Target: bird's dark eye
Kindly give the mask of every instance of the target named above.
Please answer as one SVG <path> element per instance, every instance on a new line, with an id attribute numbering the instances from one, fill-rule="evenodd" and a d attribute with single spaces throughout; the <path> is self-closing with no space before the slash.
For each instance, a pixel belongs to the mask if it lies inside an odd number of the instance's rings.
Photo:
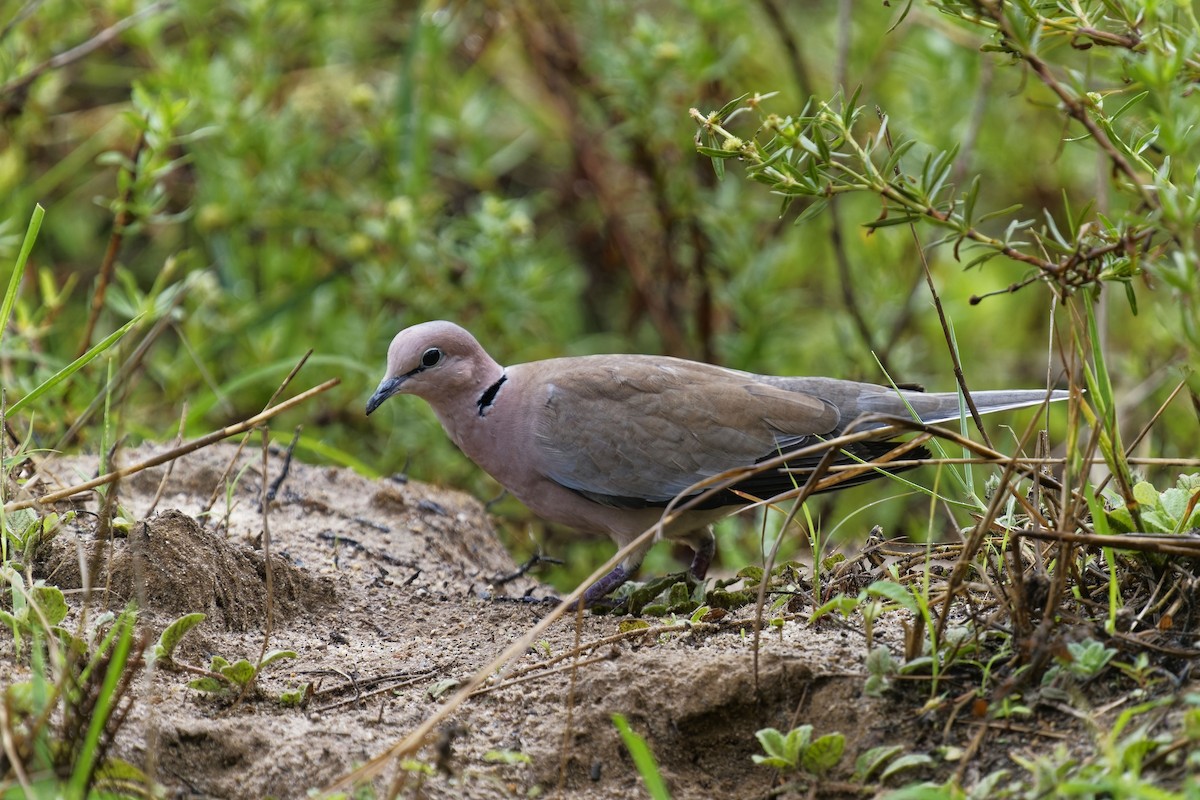
<path id="1" fill-rule="evenodd" d="M 421 365 L 425 368 L 430 368 L 435 366 L 443 359 L 443 354 L 441 350 L 435 347 L 433 347 L 426 350 L 421 357 Z"/>

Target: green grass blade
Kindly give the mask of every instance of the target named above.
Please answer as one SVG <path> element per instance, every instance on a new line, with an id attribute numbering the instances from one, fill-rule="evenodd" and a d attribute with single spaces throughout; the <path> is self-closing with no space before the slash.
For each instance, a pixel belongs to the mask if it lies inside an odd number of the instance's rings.
<path id="1" fill-rule="evenodd" d="M 653 754 L 643 737 L 631 729 L 623 715 L 614 713 L 612 718 L 645 784 L 648 793 L 653 800 L 670 800 L 670 794 L 662 777 Z"/>
<path id="2" fill-rule="evenodd" d="M 36 204 L 23 243 L 18 255 L 0 310 L 0 343 L 2 343 L 4 333 L 7 328 L 15 302 L 18 290 L 28 259 L 38 235 L 45 212 L 41 204 Z"/>
<path id="3" fill-rule="evenodd" d="M 64 381 L 84 366 L 89 363 L 106 350 L 122 337 L 143 318 L 144 314 L 139 314 L 86 352 L 11 406 L 8 410 L 8 414 L 18 413 L 22 409 L 45 394 L 55 386 Z"/>
<path id="4" fill-rule="evenodd" d="M 69 783 L 68 797 L 87 797 L 88 783 L 93 774 L 101 737 L 112 711 L 119 699 L 116 695 L 117 685 L 126 667 L 134 636 L 133 614 L 127 610 L 117 622 L 118 633 L 100 692 L 95 705 L 78 759 L 73 768 Z"/>

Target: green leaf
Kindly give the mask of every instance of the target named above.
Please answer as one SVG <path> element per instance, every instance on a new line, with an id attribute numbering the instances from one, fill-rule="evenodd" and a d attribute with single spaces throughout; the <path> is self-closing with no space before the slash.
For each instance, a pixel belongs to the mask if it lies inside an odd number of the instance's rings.
<path id="1" fill-rule="evenodd" d="M 735 576 L 748 580 L 746 582 L 761 583 L 765 571 L 760 567 L 752 565 L 747 565 L 738 570 Z"/>
<path id="2" fill-rule="evenodd" d="M 795 764 L 779 757 L 771 756 L 764 756 L 753 754 L 752 759 L 755 764 L 785 771 L 795 769 Z"/>
<path id="3" fill-rule="evenodd" d="M 795 767 L 795 758 L 789 760 L 786 736 L 776 728 L 769 727 L 756 731 L 755 735 L 764 751 L 768 756 L 782 760 L 789 766 Z"/>
<path id="4" fill-rule="evenodd" d="M 1135 531 L 1135 525 L 1132 516 L 1127 508 L 1122 506 L 1105 512 L 1105 516 L 1111 525 L 1117 532 L 1124 533 L 1130 533 Z"/>
<path id="5" fill-rule="evenodd" d="M 923 674 L 932 674 L 935 663 L 932 656 L 920 656 L 906 662 L 898 668 L 897 673 L 902 675 Z"/>
<path id="6" fill-rule="evenodd" d="M 161 660 L 170 661 L 174 651 L 185 634 L 205 619 L 206 615 L 198 612 L 185 615 L 172 622 L 162 633 L 154 648 L 154 657 Z"/>
<path id="7" fill-rule="evenodd" d="M 846 618 L 857 609 L 859 602 L 857 598 L 849 597 L 840 593 L 813 610 L 810 620 L 810 625 L 814 624 L 823 616 L 830 613 L 837 613 Z"/>
<path id="8" fill-rule="evenodd" d="M 1142 481 L 1134 485 L 1133 490 L 1133 496 L 1136 501 L 1149 509 L 1159 505 L 1159 495 L 1155 487 L 1150 482 Z"/>
<path id="9" fill-rule="evenodd" d="M 886 745 L 872 748 L 860 754 L 855 761 L 854 780 L 861 782 L 865 782 L 869 779 L 889 761 L 903 751 L 903 747 L 896 745 Z"/>
<path id="10" fill-rule="evenodd" d="M 904 787 L 886 795 L 889 800 L 955 800 L 964 796 L 963 791 L 951 782 L 947 784 L 923 783 Z"/>
<path id="11" fill-rule="evenodd" d="M 32 715 L 35 711 L 35 696 L 33 683 L 29 681 L 23 681 L 9 685 L 4 692 L 4 701 L 8 708 L 10 714 L 14 714 L 19 717 Z"/>
<path id="12" fill-rule="evenodd" d="M 1160 505 L 1164 513 L 1172 520 L 1173 526 L 1179 523 L 1187 510 L 1187 505 L 1190 498 L 1186 492 L 1177 488 L 1168 488 L 1159 495 Z"/>
<path id="13" fill-rule="evenodd" d="M 437 682 L 427 689 L 430 698 L 436 701 L 460 685 L 461 682 L 457 679 L 451 678 L 447 678 Z"/>
<path id="14" fill-rule="evenodd" d="M 651 627 L 649 622 L 639 619 L 633 619 L 631 620 L 623 620 L 618 626 L 618 633 L 627 633 L 634 630 L 638 630 L 647 629 Z"/>
<path id="15" fill-rule="evenodd" d="M 801 763 L 804 770 L 818 776 L 822 776 L 837 764 L 843 755 L 845 744 L 845 737 L 839 733 L 831 733 L 819 737 L 804 750 Z"/>
<path id="16" fill-rule="evenodd" d="M 736 150 L 727 150 L 720 148 L 714 148 L 701 145 L 697 145 L 696 149 L 698 153 L 716 159 L 723 159 L 738 158 L 742 155 L 740 151 Z"/>
<path id="17" fill-rule="evenodd" d="M 896 759 L 890 763 L 880 776 L 881 781 L 885 781 L 889 778 L 901 772 L 918 768 L 932 764 L 933 760 L 930 756 L 923 754 L 907 754 Z"/>
<path id="18" fill-rule="evenodd" d="M 64 794 L 69 797 L 83 797 L 94 770 L 103 751 L 101 740 L 112 713 L 119 703 L 117 687 L 125 675 L 130 652 L 133 646 L 136 614 L 128 609 L 120 614 L 114 627 L 106 639 L 112 638 L 112 647 L 102 681 L 96 695 L 96 702 L 91 712 L 78 754 L 74 760 L 67 790 Z"/>
<path id="19" fill-rule="evenodd" d="M 134 765 L 122 759 L 108 757 L 97 768 L 95 775 L 96 789 L 103 790 L 107 786 L 112 787 L 136 785 L 145 786 L 149 785 L 147 776 L 143 771 Z M 100 791 L 95 796 L 103 797 L 112 796 Z M 119 797 L 128 796 L 114 791 L 114 795 Z"/>
<path id="20" fill-rule="evenodd" d="M 3 301 L 0 305 L 0 343 L 3 342 L 4 333 L 7 329 L 27 262 L 37 238 L 45 212 L 44 208 L 40 204 L 36 204 L 23 242 L 13 269 Z M 10 408 L 7 413 L 13 413 L 14 409 Z"/>
<path id="21" fill-rule="evenodd" d="M 144 314 L 139 314 L 83 354 L 12 405 L 8 410 L 8 414 L 15 414 L 28 405 L 68 378 L 97 357 L 121 338 L 143 318 Z"/>
<path id="22" fill-rule="evenodd" d="M 256 673 L 254 665 L 246 659 L 239 659 L 237 662 L 223 666 L 218 671 L 223 675 L 240 686 L 245 686 L 253 679 Z"/>
<path id="23" fill-rule="evenodd" d="M 56 587 L 45 585 L 35 585 L 31 592 L 34 601 L 47 622 L 52 626 L 59 624 L 66 616 L 69 611 L 62 591 Z M 36 619 L 40 623 L 41 617 L 34 617 L 30 620 Z"/>
<path id="24" fill-rule="evenodd" d="M 749 95 L 749 93 L 745 93 L 726 103 L 716 114 L 718 123 L 725 121 L 728 117 Z"/>
<path id="25" fill-rule="evenodd" d="M 908 588 L 891 581 L 876 581 L 867 587 L 864 591 L 867 596 L 878 597 L 889 600 L 915 614 L 919 613 L 918 603 Z"/>
<path id="26" fill-rule="evenodd" d="M 278 660 L 285 659 L 293 659 L 299 656 L 294 650 L 272 650 L 265 655 L 259 665 L 260 670 L 264 667 Z"/>

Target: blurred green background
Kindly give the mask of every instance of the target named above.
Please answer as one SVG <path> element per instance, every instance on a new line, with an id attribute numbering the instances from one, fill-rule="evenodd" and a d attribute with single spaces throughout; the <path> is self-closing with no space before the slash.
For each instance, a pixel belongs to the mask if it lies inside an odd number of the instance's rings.
<path id="1" fill-rule="evenodd" d="M 731 167 L 722 181 L 695 151 L 691 107 L 706 113 L 747 92 L 776 92 L 767 109 L 783 115 L 799 112 L 808 98 L 861 89 L 859 103 L 888 113 L 893 133 L 921 141 L 911 159 L 959 144 L 955 180 L 981 176 L 980 203 L 996 209 L 1022 203 L 1020 217 L 1037 219 L 1096 201 L 1099 212 L 1121 214 L 1132 205 L 1109 190 L 1109 164 L 1067 125 L 1051 94 L 1004 54 L 981 52 L 982 32 L 920 3 L 900 20 L 901 3 L 820 1 L 502 2 L 159 2 L 0 2 L 0 269 L 6 277 L 36 202 L 48 211 L 0 361 L 9 403 L 69 362 L 86 344 L 90 300 L 117 220 L 125 225 L 92 343 L 143 311 L 150 313 L 112 355 L 118 366 L 162 317 L 169 320 L 132 376 L 115 389 L 117 431 L 133 441 L 174 437 L 185 405 L 188 436 L 254 415 L 306 349 L 316 351 L 295 387 L 338 376 L 342 386 L 273 422 L 282 442 L 302 423 L 301 457 L 463 488 L 486 500 L 500 488 L 454 450 L 423 403 L 400 397 L 366 420 L 362 406 L 382 374 L 386 345 L 399 328 L 431 318 L 453 319 L 473 331 L 501 363 L 611 351 L 668 353 L 764 372 L 885 381 L 875 356 L 896 380 L 952 391 L 954 379 L 911 232 L 904 225 L 870 232 L 862 226 L 882 213 L 879 198 L 855 194 L 798 226 L 799 202 L 780 217 L 780 200 Z M 1027 268 L 1000 258 L 967 272 L 943 246 L 927 252 L 973 389 L 1040 386 L 1058 366 L 1050 357 L 1052 294 L 1039 284 L 971 306 L 968 299 L 1025 278 Z M 1138 316 L 1119 289 L 1102 302 L 1108 355 L 1131 439 L 1195 359 L 1180 322 L 1179 295 L 1137 278 Z M 104 385 L 108 369 L 100 360 L 14 428 L 36 446 L 96 450 L 101 426 L 85 425 L 67 442 L 62 435 Z M 1195 455 L 1194 421 L 1174 406 L 1138 449 L 1142 455 Z M 895 488 L 866 487 L 816 501 L 827 527 Z M 497 506 L 510 542 L 526 553 L 545 532 L 510 499 Z M 1123 70 L 1119 56 L 1062 46 L 1066 67 L 1111 77 Z M 882 521 L 888 534 L 908 531 L 900 511 L 874 506 L 844 526 L 853 538 Z M 549 553 L 571 561 L 560 581 L 586 574 L 599 555 L 573 551 L 552 535 Z M 97 40 L 94 50 L 60 64 L 46 61 Z M 751 556 L 730 544 L 726 563 Z"/>

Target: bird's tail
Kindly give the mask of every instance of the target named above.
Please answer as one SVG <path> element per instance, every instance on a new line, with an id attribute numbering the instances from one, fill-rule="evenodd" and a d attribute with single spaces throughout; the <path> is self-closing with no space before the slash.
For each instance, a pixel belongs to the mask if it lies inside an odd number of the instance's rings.
<path id="1" fill-rule="evenodd" d="M 896 416 L 912 417 L 913 411 L 924 424 L 937 424 L 958 419 L 969 414 L 958 393 L 926 393 L 903 390 L 899 395 L 893 391 L 867 399 L 861 404 L 860 413 L 884 413 Z M 1066 400 L 1071 394 L 1066 390 L 990 390 L 972 392 L 971 397 L 980 414 L 988 414 Z"/>

